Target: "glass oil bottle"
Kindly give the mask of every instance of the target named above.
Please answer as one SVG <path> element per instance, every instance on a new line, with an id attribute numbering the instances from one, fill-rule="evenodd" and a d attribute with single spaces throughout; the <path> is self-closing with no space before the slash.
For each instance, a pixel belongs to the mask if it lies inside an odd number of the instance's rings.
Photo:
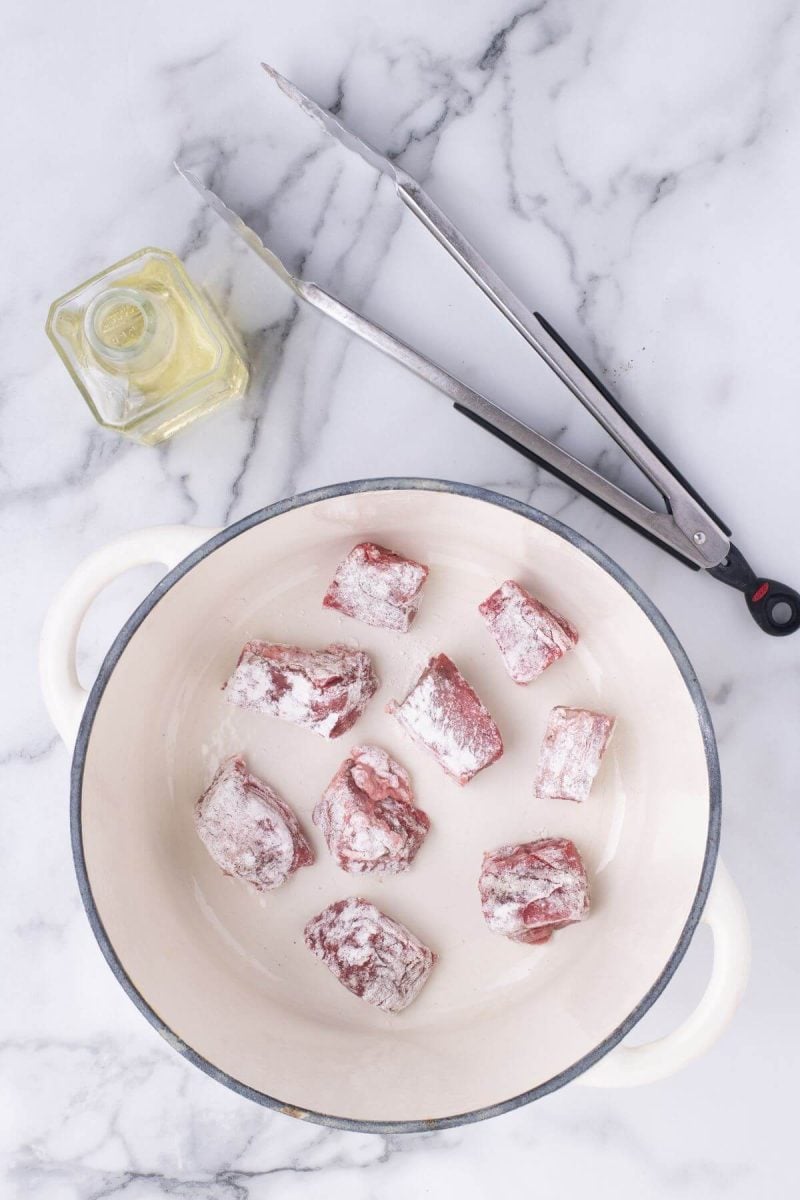
<path id="1" fill-rule="evenodd" d="M 170 252 L 148 247 L 119 262 L 52 303 L 45 329 L 99 424 L 144 444 L 155 445 L 246 390 L 249 369 L 218 314 L 189 278 L 180 260 Z"/>

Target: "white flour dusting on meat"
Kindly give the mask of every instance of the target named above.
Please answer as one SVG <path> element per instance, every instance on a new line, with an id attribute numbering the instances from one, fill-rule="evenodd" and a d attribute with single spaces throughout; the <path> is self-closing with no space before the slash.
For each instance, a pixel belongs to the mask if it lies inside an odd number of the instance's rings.
<path id="1" fill-rule="evenodd" d="M 503 754 L 503 743 L 499 730 L 488 711 L 472 688 L 447 656 L 441 653 L 431 659 L 405 700 L 401 702 L 391 701 L 386 711 L 394 715 L 410 736 L 431 751 L 445 771 L 463 785 L 481 770 L 497 760 Z"/>
<path id="2" fill-rule="evenodd" d="M 363 898 L 349 898 L 334 903 L 310 920 L 305 929 L 305 944 L 349 991 L 385 1011 L 400 1012 L 417 997 L 438 957 L 404 926 L 385 915 L 373 904 Z"/>
<path id="3" fill-rule="evenodd" d="M 195 821 L 197 832 L 212 858 L 225 873 L 244 879 L 262 891 L 275 889 L 300 867 L 313 864 L 314 856 L 294 813 L 272 788 L 249 772 L 242 757 L 233 756 L 222 764 L 209 787 L 195 804 Z"/>
<path id="4" fill-rule="evenodd" d="M 554 931 L 583 919 L 589 909 L 588 881 L 583 863 L 574 844 L 565 838 L 545 838 L 534 842 L 501 847 L 484 855 L 479 884 L 483 915 L 490 929 L 515 941 L 527 943 L 540 943 L 548 940 Z"/>
<path id="5" fill-rule="evenodd" d="M 411 782 L 407 772 L 381 748 L 374 746 L 356 746 L 328 786 L 314 809 L 313 820 L 320 827 L 329 850 L 341 868 L 350 873 L 376 872 L 396 873 L 407 869 L 416 855 L 429 829 L 430 823 L 426 813 L 415 807 Z"/>
<path id="6" fill-rule="evenodd" d="M 548 608 L 531 595 L 514 580 L 507 580 L 478 607 L 499 649 L 508 673 L 514 681 L 520 684 L 527 684 L 540 675 L 578 642 L 578 633 L 566 619 Z"/>
<path id="7" fill-rule="evenodd" d="M 229 702 L 240 707 L 257 710 L 312 730 L 327 738 L 337 737 L 352 727 L 377 689 L 378 682 L 367 653 L 341 645 L 331 645 L 326 650 L 310 651 L 297 647 L 252 640 L 244 646 L 235 670 L 225 686 L 225 695 Z"/>
<path id="8" fill-rule="evenodd" d="M 355 546 L 339 565 L 323 601 L 323 605 L 370 625 L 406 632 L 418 611 L 421 590 L 429 573 L 427 567 L 376 544 L 365 542 Z"/>
<path id="9" fill-rule="evenodd" d="M 560 798 L 581 802 L 587 799 L 615 727 L 615 719 L 607 715 L 583 709 L 557 706 L 551 711 L 540 753 L 535 789 L 536 798 Z"/>

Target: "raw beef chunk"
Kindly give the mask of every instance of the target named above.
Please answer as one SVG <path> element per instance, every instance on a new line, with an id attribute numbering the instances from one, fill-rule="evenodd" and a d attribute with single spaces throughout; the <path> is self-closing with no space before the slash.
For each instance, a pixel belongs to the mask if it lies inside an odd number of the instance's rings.
<path id="1" fill-rule="evenodd" d="M 375 872 L 396 873 L 407 869 L 422 844 L 430 825 L 428 816 L 414 805 L 410 779 L 406 771 L 383 750 L 375 746 L 355 746 L 326 789 L 314 810 L 313 820 L 321 829 L 329 850 L 341 868 L 350 873 Z"/>
<path id="2" fill-rule="evenodd" d="M 402 631 L 407 631 L 416 615 L 422 588 L 428 575 L 427 567 L 373 543 L 365 542 L 355 546 L 340 564 L 324 598 L 323 605 L 370 625 Z"/>
<path id="3" fill-rule="evenodd" d="M 614 718 L 588 710 L 568 707 L 554 707 L 551 712 L 540 753 L 535 789 L 536 798 L 562 798 L 580 802 L 587 799 L 615 726 Z"/>
<path id="4" fill-rule="evenodd" d="M 514 580 L 507 580 L 478 607 L 498 646 L 511 679 L 520 684 L 528 684 L 560 658 L 578 642 L 578 633 L 565 618 L 554 612 L 532 596 Z"/>
<path id="5" fill-rule="evenodd" d="M 267 784 L 250 774 L 242 757 L 233 756 L 222 764 L 209 787 L 195 805 L 195 819 L 197 832 L 212 858 L 225 873 L 244 879 L 262 892 L 282 885 L 299 868 L 313 863 L 314 855 L 292 810 Z"/>
<path id="6" fill-rule="evenodd" d="M 473 689 L 446 655 L 440 654 L 430 660 L 414 686 L 402 702 L 391 701 L 386 711 L 393 714 L 411 737 L 431 751 L 445 771 L 463 785 L 481 770 L 499 759 L 503 752 L 503 742 L 497 726 Z"/>
<path id="7" fill-rule="evenodd" d="M 483 914 L 489 929 L 518 942 L 537 943 L 548 941 L 554 931 L 583 919 L 589 909 L 588 880 L 579 853 L 572 842 L 563 838 L 546 838 L 534 842 L 501 847 L 484 855 L 479 885 Z"/>
<path id="8" fill-rule="evenodd" d="M 313 730 L 326 738 L 338 737 L 352 727 L 377 689 L 378 683 L 367 653 L 340 645 L 332 645 L 323 650 L 309 651 L 296 647 L 255 640 L 244 645 L 236 668 L 225 686 L 227 699 L 236 706 L 260 711 Z"/>
<path id="9" fill-rule="evenodd" d="M 360 898 L 349 898 L 332 904 L 307 923 L 305 930 L 305 944 L 351 992 L 385 1011 L 397 1012 L 408 1006 L 416 997 L 426 981 L 437 956 L 401 924 L 388 917 L 370 902 Z"/>

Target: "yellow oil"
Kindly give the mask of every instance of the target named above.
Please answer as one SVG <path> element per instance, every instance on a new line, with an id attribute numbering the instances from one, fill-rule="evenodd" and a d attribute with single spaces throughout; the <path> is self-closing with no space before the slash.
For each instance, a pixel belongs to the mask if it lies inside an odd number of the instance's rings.
<path id="1" fill-rule="evenodd" d="M 192 283 L 179 260 L 167 251 L 146 249 L 115 265 L 59 300 L 51 307 L 47 332 L 100 423 L 146 444 L 155 444 L 245 391 L 248 380 L 247 366 L 229 331 L 204 295 Z"/>

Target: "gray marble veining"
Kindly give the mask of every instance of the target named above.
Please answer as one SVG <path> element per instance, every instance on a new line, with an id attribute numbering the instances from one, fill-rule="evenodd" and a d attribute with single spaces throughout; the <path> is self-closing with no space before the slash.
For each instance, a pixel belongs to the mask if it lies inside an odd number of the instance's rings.
<path id="1" fill-rule="evenodd" d="M 797 583 L 798 302 L 796 298 L 800 19 L 793 3 L 637 5 L 631 0 L 584 6 L 574 1 L 371 4 L 312 0 L 117 6 L 46 1 L 10 13 L 2 40 L 4 296 L 0 302 L 0 525 L 6 570 L 1 594 L 6 664 L 0 756 L 3 798 L 0 1045 L 0 1136 L 7 1169 L 0 1195 L 31 1200 L 176 1197 L 235 1200 L 441 1196 L 477 1200 L 495 1189 L 604 1197 L 752 1198 L 791 1190 L 798 1046 L 795 1016 L 800 964 L 792 888 L 800 852 L 796 811 L 800 640 L 772 641 L 754 629 L 735 595 L 673 562 L 454 413 L 437 393 L 298 305 L 197 201 L 171 169 L 173 158 L 193 161 L 290 262 L 633 491 L 641 486 L 618 451 L 373 175 L 334 146 L 267 84 L 257 63 L 266 58 L 417 176 L 517 292 L 561 328 L 725 518 L 757 568 Z M 406 1139 L 335 1133 L 264 1111 L 217 1086 L 171 1052 L 133 1009 L 100 958 L 78 900 L 67 833 L 67 755 L 53 734 L 35 685 L 35 644 L 48 599 L 81 557 L 123 531 L 150 523 L 222 524 L 297 490 L 350 478 L 404 473 L 466 479 L 519 497 L 573 524 L 615 556 L 653 596 L 686 646 L 708 695 L 719 736 L 724 778 L 724 854 L 751 911 L 755 947 L 753 979 L 739 1015 L 713 1052 L 678 1077 L 636 1092 L 566 1091 L 487 1124 Z M 157 451 L 126 445 L 97 430 L 42 333 L 49 300 L 109 263 L 147 243 L 176 249 L 243 334 L 254 378 L 245 401 Z M 89 681 L 120 623 L 158 575 L 144 568 L 119 581 L 95 604 L 81 642 L 80 669 Z M 708 972 L 708 947 L 701 936 L 641 1031 L 653 1037 L 687 1013 Z"/>

